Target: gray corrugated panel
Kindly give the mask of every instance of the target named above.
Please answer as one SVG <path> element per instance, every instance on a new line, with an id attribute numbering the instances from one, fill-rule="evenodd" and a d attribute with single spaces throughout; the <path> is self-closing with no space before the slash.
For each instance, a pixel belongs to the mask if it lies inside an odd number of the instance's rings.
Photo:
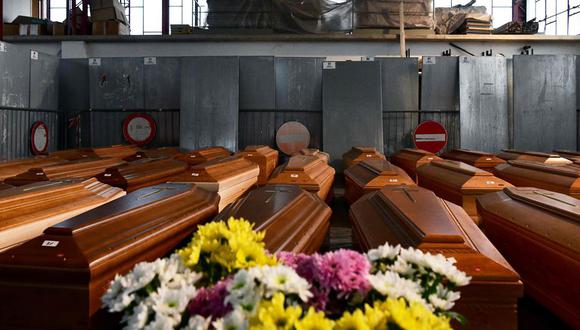
<path id="1" fill-rule="evenodd" d="M 123 119 L 131 113 L 126 112 L 112 111 L 94 111 L 90 113 L 90 123 L 91 139 L 90 146 L 95 147 L 100 147 L 120 144 L 124 144 L 123 129 Z"/>
<path id="2" fill-rule="evenodd" d="M 514 141 L 513 131 L 514 123 L 514 106 L 513 102 L 514 98 L 513 73 L 513 59 L 506 59 L 507 69 L 507 75 L 508 97 L 508 130 L 509 142 L 508 147 L 513 149 Z"/>
<path id="3" fill-rule="evenodd" d="M 240 109 L 249 110 L 275 110 L 275 90 L 274 57 L 240 57 L 239 96 L 239 104 Z"/>
<path id="4" fill-rule="evenodd" d="M 418 100 L 419 89 L 418 76 L 418 58 L 384 58 L 378 60 L 381 65 L 382 87 L 382 95 L 383 111 L 419 111 Z"/>
<path id="5" fill-rule="evenodd" d="M 89 77 L 88 64 L 86 59 L 61 59 L 59 69 L 60 82 L 59 95 L 59 103 L 62 110 L 70 112 L 86 111 L 89 107 Z"/>
<path id="6" fill-rule="evenodd" d="M 156 57 L 156 64 L 146 64 L 143 68 L 145 99 L 145 109 L 150 109 L 154 110 L 163 109 L 179 109 L 180 103 L 181 67 L 181 60 L 178 58 L 164 57 Z"/>
<path id="7" fill-rule="evenodd" d="M 335 68 L 323 70 L 323 149 L 331 155 L 331 164 L 340 172 L 343 168 L 342 155 L 354 146 L 370 146 L 375 147 L 379 150 L 383 150 L 382 99 L 380 64 L 376 62 L 335 62 Z"/>
<path id="8" fill-rule="evenodd" d="M 459 107 L 458 62 L 457 57 L 435 56 L 423 56 L 423 62 L 421 84 L 421 110 L 430 111 L 458 111 Z"/>
<path id="9" fill-rule="evenodd" d="M 240 111 L 239 116 L 239 131 L 238 146 L 239 150 L 243 150 L 247 145 L 266 145 L 275 146 L 275 132 L 276 130 L 275 111 Z"/>
<path id="10" fill-rule="evenodd" d="M 322 58 L 281 58 L 275 58 L 276 92 L 276 109 L 280 111 L 290 111 L 294 110 L 305 111 L 321 111 L 322 107 Z"/>
<path id="11" fill-rule="evenodd" d="M 518 149 L 548 152 L 557 149 L 576 149 L 577 122 L 576 113 L 576 79 L 575 56 L 567 55 L 518 55 L 513 58 L 514 64 L 514 147 Z"/>
<path id="12" fill-rule="evenodd" d="M 84 112 L 80 114 L 80 132 L 79 136 L 80 142 L 80 147 L 90 147 L 92 146 L 91 135 L 91 121 L 92 113 L 90 112 Z"/>
<path id="13" fill-rule="evenodd" d="M 459 62 L 460 88 L 460 124 L 461 130 L 460 134 L 461 148 L 477 150 L 495 153 L 509 147 L 508 120 L 508 108 L 507 65 L 504 57 L 460 57 Z"/>
<path id="14" fill-rule="evenodd" d="M 5 51 L 0 53 L 0 83 L 1 100 L 0 106 L 4 107 L 21 108 L 29 108 L 30 74 L 30 50 L 20 46 L 4 43 Z"/>
<path id="15" fill-rule="evenodd" d="M 455 111 L 450 111 L 448 112 L 420 112 L 419 117 L 419 123 L 428 120 L 434 120 L 440 123 L 444 126 L 447 131 L 448 135 L 448 142 L 443 151 L 448 150 L 455 149 L 460 147 L 460 113 Z"/>
<path id="16" fill-rule="evenodd" d="M 159 147 L 164 146 L 179 146 L 179 117 L 180 113 L 176 110 L 177 111 L 157 111 L 148 113 L 153 117 L 157 125 L 157 129 L 156 138 L 152 141 L 151 146 Z"/>
<path id="17" fill-rule="evenodd" d="M 311 138 L 309 147 L 321 149 L 322 147 L 322 119 L 323 115 L 322 112 L 308 112 L 310 111 L 298 112 L 291 111 L 281 112 L 277 111 L 275 115 L 275 132 L 286 122 L 291 121 L 297 121 L 301 123 L 309 130 Z M 274 140 L 275 138 L 275 133 L 274 134 Z"/>
<path id="18" fill-rule="evenodd" d="M 34 109 L 49 110 L 59 110 L 59 57 L 38 52 L 38 59 L 30 59 L 30 108 Z"/>
<path id="19" fill-rule="evenodd" d="M 180 127 L 180 147 L 187 149 L 195 149 L 215 145 L 223 146 L 231 150 L 237 150 L 238 126 L 239 91 L 239 61 L 237 57 L 193 57 L 183 59 L 182 66 L 182 77 Z"/>
<path id="20" fill-rule="evenodd" d="M 394 112 L 383 112 L 384 149 L 384 151 L 387 155 L 391 155 L 401 149 L 414 147 L 413 138 L 413 133 L 419 121 L 419 112 L 402 112 L 396 111 Z"/>
<path id="21" fill-rule="evenodd" d="M 89 65 L 90 107 L 94 109 L 144 109 L 143 64 L 143 58 L 100 58 L 100 65 Z"/>
<path id="22" fill-rule="evenodd" d="M 577 106 L 576 106 L 580 111 L 580 56 L 576 56 L 576 90 L 577 102 Z"/>

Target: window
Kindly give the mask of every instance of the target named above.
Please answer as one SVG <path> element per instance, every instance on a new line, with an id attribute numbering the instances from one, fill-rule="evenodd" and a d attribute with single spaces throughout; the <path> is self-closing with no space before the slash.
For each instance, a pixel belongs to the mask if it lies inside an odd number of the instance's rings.
<path id="1" fill-rule="evenodd" d="M 527 20 L 535 19 L 539 24 L 539 32 L 549 35 L 580 35 L 580 0 L 527 0 Z"/>

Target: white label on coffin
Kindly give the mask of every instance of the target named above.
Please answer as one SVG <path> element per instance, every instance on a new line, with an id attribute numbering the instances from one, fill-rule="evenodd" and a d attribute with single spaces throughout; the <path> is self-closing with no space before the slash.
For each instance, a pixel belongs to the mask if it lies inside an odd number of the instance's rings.
<path id="1" fill-rule="evenodd" d="M 44 240 L 42 244 L 42 247 L 53 247 L 53 248 L 58 246 L 59 242 L 60 241 Z"/>
<path id="2" fill-rule="evenodd" d="M 446 135 L 444 134 L 417 134 L 415 138 L 417 142 L 431 142 L 446 141 Z"/>
<path id="3" fill-rule="evenodd" d="M 152 128 L 148 120 L 144 118 L 140 117 L 134 117 L 128 124 L 128 135 L 134 140 L 140 142 L 147 140 L 151 136 Z"/>

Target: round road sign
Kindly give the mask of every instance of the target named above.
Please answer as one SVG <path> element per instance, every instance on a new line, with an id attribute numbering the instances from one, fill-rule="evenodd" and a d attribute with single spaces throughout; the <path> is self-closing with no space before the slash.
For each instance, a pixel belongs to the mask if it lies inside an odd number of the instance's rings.
<path id="1" fill-rule="evenodd" d="M 37 121 L 32 125 L 31 132 L 31 145 L 32 153 L 36 155 L 45 154 L 48 148 L 49 140 L 48 132 L 48 128 L 46 124 L 41 121 Z"/>
<path id="2" fill-rule="evenodd" d="M 413 135 L 415 146 L 419 149 L 425 150 L 433 153 L 437 153 L 443 149 L 447 143 L 448 139 L 448 135 L 446 130 L 443 125 L 436 121 L 430 120 L 420 123 L 416 128 Z"/>
<path id="3" fill-rule="evenodd" d="M 139 146 L 148 144 L 155 138 L 156 134 L 156 124 L 154 120 L 150 115 L 144 114 L 131 114 L 124 120 L 123 127 L 123 134 L 125 138 L 129 143 L 134 144 Z"/>

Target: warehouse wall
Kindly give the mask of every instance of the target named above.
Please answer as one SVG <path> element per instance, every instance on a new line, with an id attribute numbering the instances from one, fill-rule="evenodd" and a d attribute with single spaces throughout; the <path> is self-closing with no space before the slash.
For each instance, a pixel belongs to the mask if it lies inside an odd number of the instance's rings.
<path id="1" fill-rule="evenodd" d="M 16 17 L 20 15 L 25 16 L 31 16 L 32 12 L 32 4 L 30 0 L 3 0 L 3 16 L 4 22 L 9 23 L 13 21 Z"/>

